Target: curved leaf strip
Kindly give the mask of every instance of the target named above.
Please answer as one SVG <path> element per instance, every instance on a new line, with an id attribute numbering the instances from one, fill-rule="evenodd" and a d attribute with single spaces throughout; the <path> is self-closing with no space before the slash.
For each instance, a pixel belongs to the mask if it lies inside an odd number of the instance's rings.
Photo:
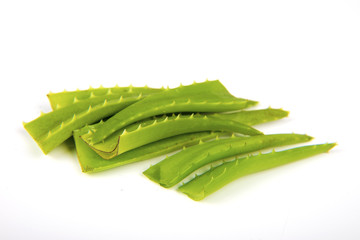
<path id="1" fill-rule="evenodd" d="M 214 141 L 203 143 L 184 150 L 165 159 L 143 172 L 148 178 L 166 188 L 171 187 L 178 183 L 194 171 L 201 167 L 214 161 L 233 156 L 268 148 L 293 144 L 310 141 L 313 138 L 307 135 L 291 134 L 273 134 L 271 135 L 262 135 L 250 137 L 234 137 L 226 139 L 218 139 Z"/>
<path id="2" fill-rule="evenodd" d="M 170 117 L 165 116 L 143 121 L 129 126 L 113 134 L 104 141 L 98 144 L 90 145 L 100 156 L 106 159 L 109 159 L 125 152 L 147 144 L 153 142 L 178 135 L 195 132 L 210 131 L 219 131 L 240 133 L 246 135 L 259 135 L 263 133 L 245 124 L 235 121 L 221 119 L 215 116 L 209 116 L 200 114 L 184 115 L 179 114 Z M 81 137 L 85 142 L 89 143 L 93 130 L 89 130 L 87 134 L 82 135 Z"/>
<path id="3" fill-rule="evenodd" d="M 201 83 L 197 83 L 187 86 L 181 86 L 177 88 L 165 90 L 165 91 L 151 95 L 121 111 L 106 121 L 103 125 L 99 126 L 91 136 L 88 136 L 88 141 L 90 145 L 98 143 L 105 139 L 117 131 L 135 122 L 157 115 L 179 112 L 222 112 L 239 110 L 256 104 L 257 102 L 235 97 L 231 95 L 219 81 L 208 81 Z"/>
<path id="4" fill-rule="evenodd" d="M 55 93 L 49 93 L 47 96 L 53 110 L 63 107 L 71 105 L 77 101 L 87 101 L 94 98 L 102 99 L 102 101 L 111 99 L 118 98 L 121 96 L 125 97 L 130 95 L 137 95 L 141 94 L 148 95 L 153 93 L 160 92 L 165 90 L 164 88 L 160 89 L 159 88 L 139 87 L 131 87 L 133 86 L 125 87 L 121 87 L 115 86 L 117 87 L 107 88 L 102 87 L 96 88 L 90 88 L 86 90 L 66 91 Z"/>
<path id="5" fill-rule="evenodd" d="M 196 144 L 200 141 L 205 141 L 216 137 L 229 135 L 228 133 L 212 132 L 204 132 L 185 134 L 165 139 L 148 144 L 126 152 L 111 159 L 106 160 L 101 157 L 88 146 L 80 137 L 81 134 L 86 132 L 93 126 L 87 126 L 79 130 L 74 130 L 74 137 L 78 159 L 83 172 L 90 173 L 100 172 L 106 170 L 127 164 L 144 160 L 163 155 Z"/>
<path id="6" fill-rule="evenodd" d="M 192 199 L 198 201 L 215 192 L 231 182 L 241 177 L 258 172 L 270 169 L 322 153 L 326 153 L 337 144 L 331 143 L 329 144 L 324 144 L 304 146 L 283 151 L 251 156 L 224 163 L 221 165 L 211 169 L 203 174 L 196 177 L 190 181 L 179 187 L 180 191 L 188 195 Z"/>
<path id="7" fill-rule="evenodd" d="M 80 101 L 68 106 L 43 114 L 36 119 L 27 123 L 24 123 L 24 127 L 37 143 L 44 153 L 46 154 L 59 145 L 71 136 L 73 130 L 81 128 L 87 124 L 91 124 L 104 118 L 108 117 L 145 97 L 147 95 L 137 94 L 127 94 L 126 97 L 121 96 L 114 99 L 103 100 L 103 97 L 97 97 L 89 99 L 86 101 Z"/>
<path id="8" fill-rule="evenodd" d="M 85 134 L 91 129 L 94 129 L 94 125 L 90 125 L 78 130 L 74 130 L 74 137 L 78 159 L 83 172 L 92 173 L 106 170 L 127 164 L 159 156 L 170 153 L 174 151 L 182 149 L 189 146 L 198 144 L 200 140 L 203 141 L 213 139 L 218 136 L 228 136 L 230 133 L 213 133 L 205 132 L 185 134 L 165 139 L 152 143 L 143 146 L 129 151 L 108 160 L 102 158 L 87 145 L 79 136 Z M 233 119 L 251 125 L 275 120 L 287 115 L 283 110 L 275 109 L 263 109 L 259 110 L 247 111 L 244 115 L 242 111 L 237 113 L 237 115 L 233 115 Z"/>

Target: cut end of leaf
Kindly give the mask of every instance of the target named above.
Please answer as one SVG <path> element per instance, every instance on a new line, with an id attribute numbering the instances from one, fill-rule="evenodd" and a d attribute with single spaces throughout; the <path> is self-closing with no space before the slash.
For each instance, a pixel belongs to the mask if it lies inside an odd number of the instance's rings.
<path id="1" fill-rule="evenodd" d="M 158 168 L 154 167 L 151 167 L 149 168 L 143 172 L 144 175 L 152 181 L 158 183 L 159 183 L 160 179 L 160 172 Z"/>
<path id="2" fill-rule="evenodd" d="M 327 152 L 328 152 L 336 146 L 338 145 L 336 142 L 334 143 L 328 143 L 328 148 Z"/>
<path id="3" fill-rule="evenodd" d="M 185 194 L 190 198 L 195 201 L 199 201 L 204 199 L 205 197 L 205 193 L 204 191 L 196 192 L 190 190 L 192 189 L 187 189 L 187 185 L 186 184 L 181 186 L 178 188 L 178 192 L 179 191 Z"/>

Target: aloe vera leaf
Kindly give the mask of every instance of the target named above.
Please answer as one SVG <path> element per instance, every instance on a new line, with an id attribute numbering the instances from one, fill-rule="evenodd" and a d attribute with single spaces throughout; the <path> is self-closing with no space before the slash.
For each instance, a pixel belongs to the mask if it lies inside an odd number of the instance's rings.
<path id="1" fill-rule="evenodd" d="M 277 120 L 288 116 L 289 112 L 282 109 L 266 108 L 268 109 L 250 110 L 243 110 L 238 112 L 226 113 L 215 113 L 212 115 L 225 120 L 239 121 L 247 125 L 255 125 L 268 122 L 271 121 Z"/>
<path id="2" fill-rule="evenodd" d="M 256 155 L 234 160 L 229 162 L 226 162 L 216 167 L 211 169 L 203 174 L 196 177 L 178 188 L 180 191 L 188 195 L 192 199 L 198 201 L 215 192 L 231 182 L 241 177 L 258 172 L 270 169 L 322 153 L 326 153 L 337 144 L 331 143 L 329 144 L 322 144 L 299 147 L 278 152 L 273 151 L 272 153 Z"/>
<path id="3" fill-rule="evenodd" d="M 79 136 L 85 133 L 95 125 L 87 126 L 81 129 L 74 131 L 74 137 L 78 159 L 83 172 L 90 173 L 100 172 L 106 170 L 127 164 L 144 160 L 170 153 L 198 143 L 200 140 L 205 141 L 220 136 L 225 136 L 229 133 L 213 132 L 203 132 L 184 134 L 165 139 L 148 144 L 129 151 L 108 160 L 102 158 L 87 145 Z"/>
<path id="4" fill-rule="evenodd" d="M 313 138 L 307 135 L 293 134 L 274 134 L 270 135 L 261 135 L 249 137 L 234 137 L 226 139 L 218 139 L 214 141 L 208 142 L 191 147 L 171 156 L 166 158 L 143 172 L 148 178 L 166 188 L 171 187 L 178 183 L 194 171 L 199 168 L 207 164 L 221 159 L 272 147 L 276 147 L 309 141 Z"/>
<path id="5" fill-rule="evenodd" d="M 146 96 L 142 94 L 127 94 L 126 97 L 121 96 L 119 98 L 107 100 L 108 99 L 103 100 L 103 97 L 96 97 L 89 99 L 86 101 L 76 101 L 71 105 L 43 114 L 39 117 L 27 123 L 24 123 L 24 127 L 46 155 L 48 153 L 71 136 L 73 130 L 81 128 L 87 124 L 91 124 L 111 115 L 138 101 Z"/>
<path id="6" fill-rule="evenodd" d="M 234 121 L 221 119 L 215 116 L 210 116 L 199 114 L 195 114 L 184 116 L 179 114 L 170 117 L 166 116 L 149 120 L 146 120 L 129 126 L 113 134 L 104 141 L 90 146 L 102 157 L 106 159 L 109 159 L 125 152 L 152 142 L 178 135 L 187 133 L 207 131 L 223 131 L 240 133 L 246 135 L 259 135 L 263 133 L 243 123 Z M 88 136 L 91 136 L 93 132 L 89 130 L 87 134 L 82 135 L 81 138 L 88 143 Z"/>
<path id="7" fill-rule="evenodd" d="M 208 81 L 201 83 L 197 83 L 187 86 L 181 86 L 177 88 L 165 90 L 165 91 L 153 94 L 119 112 L 109 119 L 102 125 L 98 127 L 94 133 L 90 136 L 88 138 L 91 145 L 98 143 L 105 139 L 118 130 L 138 121 L 157 115 L 178 112 L 222 112 L 238 110 L 248 107 L 257 103 L 257 102 L 232 96 L 219 81 Z"/>
<path id="8" fill-rule="evenodd" d="M 227 135 L 229 133 L 211 133 L 205 132 L 185 134 L 165 139 L 134 149 L 110 159 L 106 160 L 101 157 L 88 146 L 85 142 L 80 139 L 80 135 L 86 134 L 95 125 L 91 125 L 74 131 L 74 137 L 78 159 L 83 172 L 92 173 L 102 171 L 130 163 L 163 155 L 181 149 L 185 146 L 197 145 L 201 139 L 203 141 L 213 139 L 217 136 Z M 254 125 L 254 124 L 272 121 L 284 117 L 283 110 L 273 112 L 272 109 L 261 109 L 262 114 L 259 114 L 259 110 L 254 110 L 248 111 L 244 116 L 241 111 L 236 115 L 230 115 L 240 122 L 245 122 L 249 125 Z"/>
<path id="9" fill-rule="evenodd" d="M 73 104 L 75 99 L 78 101 L 86 101 L 93 98 L 103 99 L 103 101 L 106 99 L 111 99 L 118 98 L 122 95 L 124 97 L 128 95 L 138 95 L 141 93 L 147 95 L 165 90 L 164 88 L 150 88 L 146 86 L 144 87 L 135 87 L 131 86 L 127 87 L 122 87 L 114 86 L 116 87 L 108 88 L 101 87 L 97 88 L 90 88 L 86 90 L 66 91 L 55 93 L 50 92 L 47 96 L 53 110 Z"/>

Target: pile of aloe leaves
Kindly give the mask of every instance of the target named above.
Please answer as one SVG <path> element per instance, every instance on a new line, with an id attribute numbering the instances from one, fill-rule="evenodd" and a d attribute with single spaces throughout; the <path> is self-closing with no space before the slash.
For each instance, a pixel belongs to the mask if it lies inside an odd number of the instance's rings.
<path id="1" fill-rule="evenodd" d="M 261 132 L 253 126 L 260 124 L 281 119 L 289 115 L 287 111 L 271 108 L 251 110 L 245 110 L 256 105 L 258 101 L 235 97 L 222 85 L 219 80 L 201 82 L 175 88 L 123 87 L 103 88 L 91 88 L 87 90 L 68 91 L 47 94 L 52 108 L 51 112 L 42 114 L 34 120 L 24 124 L 25 128 L 45 154 L 51 151 L 69 138 L 74 138 L 78 158 L 82 171 L 88 173 L 99 172 L 131 163 L 166 155 L 163 160 L 148 168 L 143 174 L 151 180 L 166 188 L 173 187 L 198 170 L 207 166 L 215 166 L 179 186 L 178 190 L 186 194 L 193 200 L 201 200 L 231 182 L 243 176 L 269 169 L 322 153 L 326 153 L 337 144 L 329 143 L 302 146 L 276 152 L 274 148 L 308 142 L 313 139 L 309 135 L 292 133 L 268 134 Z M 268 153 L 260 153 L 267 150 L 273 150 Z"/>

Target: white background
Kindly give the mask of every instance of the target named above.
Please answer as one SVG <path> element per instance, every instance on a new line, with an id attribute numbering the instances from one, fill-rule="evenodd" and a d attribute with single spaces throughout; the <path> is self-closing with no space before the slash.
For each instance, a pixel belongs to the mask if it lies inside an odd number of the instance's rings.
<path id="1" fill-rule="evenodd" d="M 359 86 L 355 85 L 360 79 L 360 2 L 347 0 L 319 1 L 145 1 L 0 1 L 0 14 L 1 143 L 0 178 L 0 239 L 273 239 L 360 239 L 360 203 L 359 113 Z M 312 143 L 337 142 L 338 146 L 328 153 L 276 169 L 240 179 L 200 202 L 195 202 L 174 189 L 164 189 L 142 176 L 142 171 L 162 158 L 154 159 L 91 175 L 82 173 L 77 161 L 75 152 L 63 145 L 45 156 L 22 127 L 22 121 L 29 121 L 37 117 L 41 111 L 51 110 L 45 95 L 50 91 L 74 90 L 100 86 L 126 85 L 159 87 L 163 85 L 172 87 L 203 80 L 219 79 L 235 96 L 261 101 L 259 107 L 282 107 L 290 112 L 288 119 L 257 127 L 266 133 L 306 133 L 315 137 Z"/>

